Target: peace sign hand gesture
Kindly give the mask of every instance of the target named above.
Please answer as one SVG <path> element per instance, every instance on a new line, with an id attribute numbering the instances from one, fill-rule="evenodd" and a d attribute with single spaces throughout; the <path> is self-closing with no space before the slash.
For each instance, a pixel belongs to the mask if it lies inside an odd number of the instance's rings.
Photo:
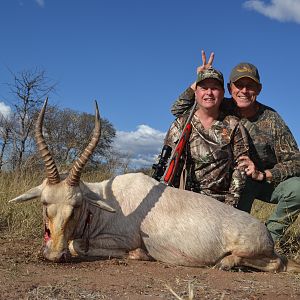
<path id="1" fill-rule="evenodd" d="M 202 65 L 197 67 L 197 75 L 201 72 L 202 72 L 207 69 L 208 69 L 213 66 L 212 65 L 214 58 L 214 52 L 211 52 L 208 62 L 206 62 L 206 55 L 204 50 L 201 51 L 202 59 Z M 194 82 L 191 86 L 191 87 L 195 92 L 196 88 L 196 82 Z"/>
<path id="2" fill-rule="evenodd" d="M 208 69 L 213 66 L 212 65 L 214 58 L 214 52 L 211 52 L 208 62 L 206 64 L 206 54 L 204 50 L 201 51 L 202 59 L 202 65 L 197 67 L 197 74 L 199 74 L 199 73 L 204 71 L 204 70 Z"/>

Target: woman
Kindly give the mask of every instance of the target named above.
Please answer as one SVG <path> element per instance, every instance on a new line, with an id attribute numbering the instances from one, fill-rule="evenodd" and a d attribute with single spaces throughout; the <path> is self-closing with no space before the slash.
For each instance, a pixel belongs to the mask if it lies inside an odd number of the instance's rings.
<path id="1" fill-rule="evenodd" d="M 238 204 L 241 192 L 245 185 L 246 175 L 242 170 L 236 168 L 238 158 L 244 155 L 248 155 L 248 141 L 246 131 L 235 116 L 226 116 L 220 110 L 220 106 L 224 98 L 224 81 L 222 73 L 217 70 L 212 68 L 208 68 L 198 73 L 196 84 L 194 84 L 195 96 L 197 103 L 197 108 L 191 122 L 192 129 L 184 156 L 185 162 L 184 170 L 181 174 L 186 174 L 186 178 L 182 178 L 185 184 L 183 188 L 190 189 L 196 192 L 202 193 L 234 206 Z M 189 112 L 188 112 L 173 122 L 165 138 L 165 144 L 174 148 L 179 138 Z"/>

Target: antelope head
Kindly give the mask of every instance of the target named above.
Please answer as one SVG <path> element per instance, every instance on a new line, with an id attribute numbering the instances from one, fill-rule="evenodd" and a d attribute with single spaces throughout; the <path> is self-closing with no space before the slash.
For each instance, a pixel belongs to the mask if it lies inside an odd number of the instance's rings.
<path id="1" fill-rule="evenodd" d="M 43 207 L 43 216 L 45 229 L 44 234 L 45 245 L 43 254 L 46 259 L 57 262 L 62 261 L 66 256 L 68 247 L 68 243 L 72 238 L 76 225 L 79 221 L 86 201 L 103 209 L 113 212 L 114 209 L 99 199 L 91 199 L 85 192 L 84 186 L 80 179 L 82 170 L 96 147 L 101 135 L 101 127 L 98 106 L 96 101 L 95 125 L 93 135 L 88 145 L 80 156 L 74 163 L 67 177 L 63 179 L 60 176 L 57 168 L 45 141 L 42 131 L 44 116 L 48 99 L 46 99 L 37 119 L 35 130 L 35 136 L 38 149 L 45 164 L 45 168 L 47 177 L 42 184 L 9 201 L 12 202 L 21 202 L 31 200 L 40 197 Z"/>

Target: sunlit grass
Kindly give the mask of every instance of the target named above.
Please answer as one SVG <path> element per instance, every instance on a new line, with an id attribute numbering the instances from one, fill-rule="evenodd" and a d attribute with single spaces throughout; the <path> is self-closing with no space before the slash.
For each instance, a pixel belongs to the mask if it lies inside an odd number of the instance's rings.
<path id="1" fill-rule="evenodd" d="M 284 236 L 282 244 L 282 250 L 285 250 L 287 254 L 294 258 L 296 257 L 300 259 L 300 216 L 298 216 L 297 220 L 294 222 L 292 226 L 290 226 Z M 270 204 L 257 200 L 255 200 L 251 211 L 251 214 L 257 218 L 264 222 L 273 212 L 276 206 L 274 204 Z"/>
<path id="2" fill-rule="evenodd" d="M 42 224 L 41 206 L 39 201 L 31 201 L 20 204 L 9 203 L 8 201 L 23 193 L 33 187 L 42 183 L 43 175 L 37 172 L 23 173 L 16 172 L 12 173 L 0 173 L 0 231 L 2 235 L 9 233 L 10 235 L 15 234 L 19 236 L 28 237 L 38 236 L 41 234 Z"/>

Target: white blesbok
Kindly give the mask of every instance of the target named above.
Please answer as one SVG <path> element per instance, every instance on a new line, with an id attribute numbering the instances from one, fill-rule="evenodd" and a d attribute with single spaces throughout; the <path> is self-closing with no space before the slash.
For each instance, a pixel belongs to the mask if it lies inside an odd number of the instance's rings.
<path id="1" fill-rule="evenodd" d="M 192 192 L 169 187 L 141 173 L 136 173 L 121 175 L 99 183 L 88 183 L 80 180 L 81 171 L 98 143 L 101 131 L 100 120 L 97 103 L 94 133 L 90 143 L 77 160 L 66 178 L 61 178 L 43 137 L 42 127 L 47 101 L 46 100 L 37 120 L 35 129 L 37 145 L 45 164 L 47 177 L 42 184 L 15 198 L 10 202 L 21 202 L 40 197 L 43 205 L 43 214 L 45 225 L 45 246 L 43 254 L 48 260 L 60 262 L 70 251 L 71 255 L 113 257 L 127 256 L 137 259 L 153 258 L 166 263 L 189 266 L 215 266 L 222 269 L 229 269 L 235 266 L 246 266 L 265 271 L 300 271 L 299 265 L 275 254 L 273 241 L 265 225 L 251 215 L 224 204 L 212 198 Z"/>

